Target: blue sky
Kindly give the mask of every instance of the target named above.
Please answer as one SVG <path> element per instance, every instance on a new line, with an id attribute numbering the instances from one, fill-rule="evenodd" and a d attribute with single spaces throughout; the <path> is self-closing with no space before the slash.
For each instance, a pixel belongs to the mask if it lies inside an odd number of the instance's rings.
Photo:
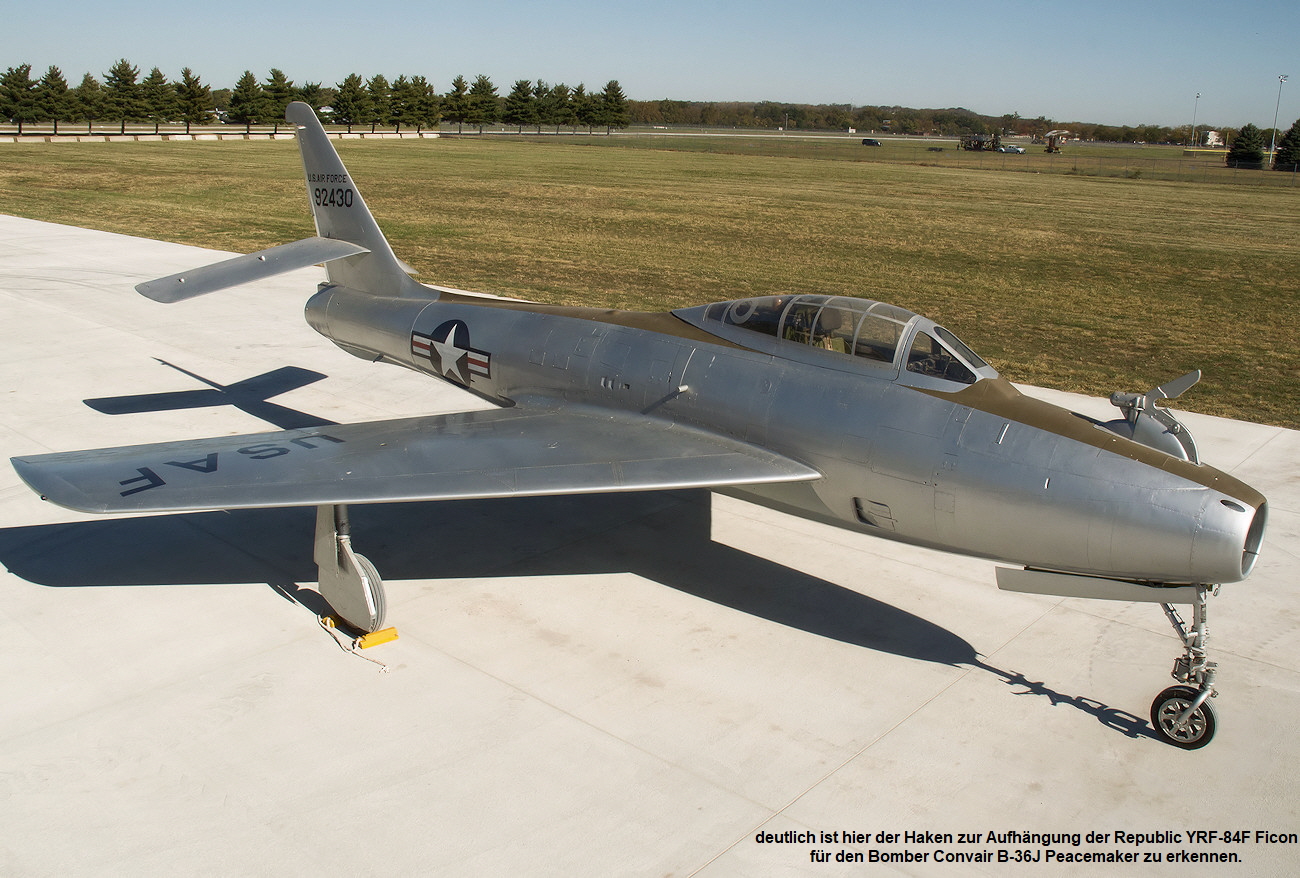
<path id="1" fill-rule="evenodd" d="M 455 75 L 487 74 L 504 94 L 516 79 L 540 79 L 597 89 L 613 78 L 634 99 L 747 100 L 943 107 L 963 106 L 981 113 L 1115 124 L 1189 125 L 1195 109 L 1198 123 L 1271 126 L 1281 73 L 1293 75 L 1282 88 L 1279 124 L 1284 128 L 1300 116 L 1300 2 L 1212 0 L 1059 3 L 1051 0 L 935 0 L 929 3 L 822 0 L 777 3 L 766 0 L 657 0 L 653 2 L 558 0 L 544 4 L 508 0 L 473 2 L 255 2 L 235 0 L 207 6 L 126 0 L 116 3 L 58 0 L 48 4 L 16 4 L 5 15 L 0 68 L 31 62 L 36 76 L 55 63 L 74 86 L 87 71 L 99 77 L 121 56 L 146 71 L 156 65 L 171 79 L 188 65 L 213 87 L 231 86 L 245 68 L 262 78 L 277 66 L 296 82 L 338 83 L 347 74 L 424 75 L 443 92 Z"/>

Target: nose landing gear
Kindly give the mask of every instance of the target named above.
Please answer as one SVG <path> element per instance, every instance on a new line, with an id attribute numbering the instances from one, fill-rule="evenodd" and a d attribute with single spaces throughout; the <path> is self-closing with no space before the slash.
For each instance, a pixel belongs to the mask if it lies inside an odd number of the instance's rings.
<path id="1" fill-rule="evenodd" d="M 1161 604 L 1163 610 L 1184 644 L 1184 654 L 1175 660 L 1172 677 L 1182 685 L 1168 687 L 1158 695 L 1152 704 L 1150 717 L 1153 728 L 1161 740 L 1183 749 L 1198 749 L 1207 745 L 1213 738 L 1216 728 L 1216 716 L 1209 699 L 1217 695 L 1214 685 L 1218 664 L 1207 660 L 1207 613 L 1208 597 L 1218 586 L 1196 585 L 1196 602 L 1193 606 L 1193 623 L 1190 630 L 1172 604 Z"/>

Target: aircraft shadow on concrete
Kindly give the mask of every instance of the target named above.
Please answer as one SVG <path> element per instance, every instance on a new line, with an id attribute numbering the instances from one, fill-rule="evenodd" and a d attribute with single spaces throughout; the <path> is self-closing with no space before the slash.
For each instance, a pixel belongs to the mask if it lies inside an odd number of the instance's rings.
<path id="1" fill-rule="evenodd" d="M 272 397 L 310 385 L 327 377 L 321 373 L 297 367 L 287 366 L 226 386 L 156 357 L 157 362 L 207 385 L 207 389 L 128 395 L 83 400 L 88 407 L 105 414 L 116 415 L 189 409 L 228 405 L 282 429 L 299 429 L 332 425 L 336 423 L 268 401 Z"/>
<path id="2" fill-rule="evenodd" d="M 393 599 L 401 594 L 402 580 L 633 573 L 684 593 L 811 634 L 884 653 L 956 667 L 967 666 L 988 671 L 1022 692 L 1086 712 L 1108 727 L 1132 737 L 1153 736 L 1143 719 L 1080 696 L 1067 696 L 986 663 L 966 640 L 938 625 L 853 590 L 711 540 L 710 496 L 704 491 L 639 493 L 354 506 L 351 515 L 354 547 L 376 564 Z M 0 528 L 0 562 L 17 577 L 52 588 L 265 582 L 283 597 L 319 615 L 330 611 L 317 592 L 298 583 L 314 583 L 318 574 L 311 556 L 315 510 L 298 508 L 211 512 Z"/>

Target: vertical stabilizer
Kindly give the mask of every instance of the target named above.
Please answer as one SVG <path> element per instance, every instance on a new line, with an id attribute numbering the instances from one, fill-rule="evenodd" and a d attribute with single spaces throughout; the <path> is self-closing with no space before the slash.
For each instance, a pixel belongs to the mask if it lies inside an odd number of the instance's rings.
<path id="1" fill-rule="evenodd" d="M 345 241 L 365 248 L 366 252 L 327 262 L 326 267 L 328 281 L 365 292 L 395 296 L 419 285 L 410 278 L 403 265 L 395 256 L 311 107 L 305 103 L 293 102 L 286 109 L 286 119 L 295 124 L 304 168 L 308 196 L 318 235 L 323 238 Z"/>

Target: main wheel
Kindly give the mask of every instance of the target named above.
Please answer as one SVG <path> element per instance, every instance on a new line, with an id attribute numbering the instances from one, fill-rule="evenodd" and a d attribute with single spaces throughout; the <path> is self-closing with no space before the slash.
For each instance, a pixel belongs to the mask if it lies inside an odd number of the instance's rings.
<path id="1" fill-rule="evenodd" d="M 1208 700 L 1201 704 L 1184 725 L 1178 725 L 1178 717 L 1191 706 L 1199 694 L 1197 690 L 1186 686 L 1172 686 L 1161 692 L 1153 702 L 1150 715 L 1152 726 L 1161 740 L 1183 749 L 1198 749 L 1208 744 L 1215 734 L 1216 722 L 1215 713 Z"/>
<path id="2" fill-rule="evenodd" d="M 374 606 L 374 611 L 370 616 L 369 624 L 365 629 L 369 633 L 376 631 L 384 626 L 386 614 L 386 596 L 381 577 L 372 562 L 363 555 L 357 554 L 355 557 L 359 568 L 365 575 L 370 585 L 369 594 Z"/>

